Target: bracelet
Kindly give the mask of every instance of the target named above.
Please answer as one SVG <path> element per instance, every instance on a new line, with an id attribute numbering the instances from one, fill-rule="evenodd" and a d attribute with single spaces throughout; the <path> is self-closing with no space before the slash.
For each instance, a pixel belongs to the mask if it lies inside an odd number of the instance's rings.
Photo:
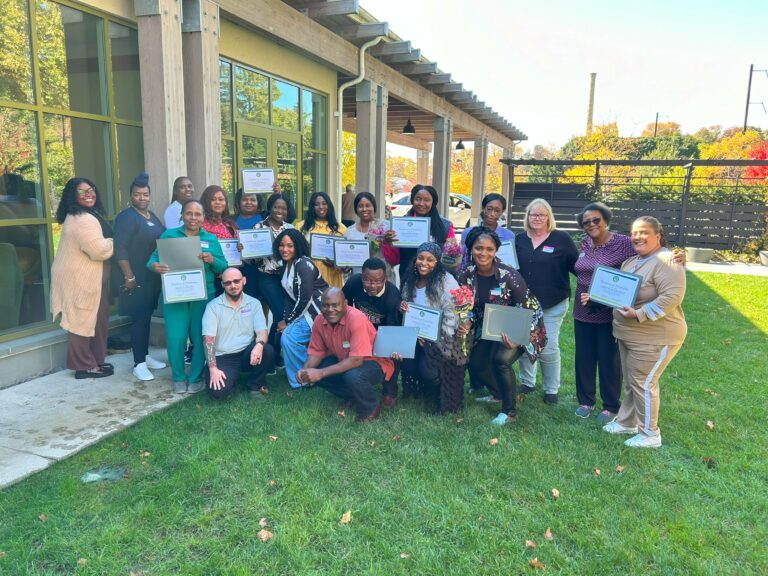
<path id="1" fill-rule="evenodd" d="M 265 345 L 265 342 L 260 340 L 257 340 L 254 345 L 254 346 L 260 344 L 263 346 Z"/>
<path id="2" fill-rule="evenodd" d="M 133 276 L 129 278 L 125 278 L 125 282 L 131 282 L 136 280 L 135 274 L 134 276 Z"/>

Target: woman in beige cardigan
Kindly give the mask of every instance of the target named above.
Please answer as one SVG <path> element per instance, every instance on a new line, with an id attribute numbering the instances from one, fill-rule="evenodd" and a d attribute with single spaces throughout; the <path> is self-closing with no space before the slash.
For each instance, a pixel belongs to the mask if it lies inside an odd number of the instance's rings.
<path id="1" fill-rule="evenodd" d="M 113 366 L 104 363 L 107 347 L 109 312 L 109 293 L 110 259 L 113 253 L 112 230 L 105 218 L 98 191 L 94 183 L 84 178 L 73 178 L 66 183 L 56 215 L 57 221 L 62 225 L 60 241 L 51 272 L 51 310 L 54 320 L 61 314 L 61 327 L 69 332 L 67 367 L 75 371 L 75 379 L 98 378 L 113 375 Z"/>

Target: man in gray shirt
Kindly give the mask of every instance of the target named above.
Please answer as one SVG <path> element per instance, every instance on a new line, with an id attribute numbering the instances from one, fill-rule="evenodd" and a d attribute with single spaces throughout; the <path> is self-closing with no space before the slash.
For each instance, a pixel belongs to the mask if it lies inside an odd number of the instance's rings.
<path id="1" fill-rule="evenodd" d="M 202 330 L 208 367 L 206 382 L 209 393 L 215 398 L 225 398 L 233 392 L 241 372 L 251 371 L 245 385 L 253 397 L 262 397 L 266 392 L 266 375 L 272 370 L 274 361 L 274 350 L 267 342 L 268 330 L 261 303 L 256 299 L 243 292 L 246 280 L 237 268 L 229 268 L 220 276 L 224 293 L 209 302 L 203 315 Z"/>

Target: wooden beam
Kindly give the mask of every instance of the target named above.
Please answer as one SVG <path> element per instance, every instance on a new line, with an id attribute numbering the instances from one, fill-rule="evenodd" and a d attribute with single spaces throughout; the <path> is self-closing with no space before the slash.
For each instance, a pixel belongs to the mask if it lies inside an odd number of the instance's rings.
<path id="1" fill-rule="evenodd" d="M 463 85 L 460 83 L 452 82 L 447 84 L 441 85 L 436 85 L 431 88 L 433 92 L 438 93 L 448 93 L 459 92 L 463 91 Z"/>
<path id="2" fill-rule="evenodd" d="M 259 0 L 259 10 L 253 10 L 253 0 L 220 0 L 222 18 L 226 18 L 294 50 L 313 60 L 335 69 L 345 75 L 353 77 L 358 73 L 359 48 L 312 20 L 280 0 Z M 371 80 L 388 88 L 390 96 L 437 116 L 453 119 L 456 126 L 478 135 L 483 135 L 496 145 L 503 147 L 512 147 L 512 139 L 476 119 L 447 100 L 433 93 L 424 86 L 400 73 L 371 55 L 366 55 L 366 76 Z"/>
<path id="3" fill-rule="evenodd" d="M 333 28 L 333 32 L 347 40 L 367 40 L 375 38 L 379 36 L 386 36 L 388 33 L 388 23 L 384 22 L 378 22 L 376 23 L 348 25 L 339 26 Z"/>
<path id="4" fill-rule="evenodd" d="M 440 74 L 435 74 L 418 79 L 424 86 L 430 85 L 445 84 L 451 82 L 451 73 L 438 73 Z"/>
<path id="5" fill-rule="evenodd" d="M 385 62 L 390 64 L 397 63 L 403 63 L 418 62 L 421 58 L 421 53 L 420 49 L 416 49 L 408 53 L 397 54 L 389 55 L 383 55 L 378 57 Z"/>
<path id="6" fill-rule="evenodd" d="M 332 16 L 358 14 L 359 11 L 358 0 L 335 0 L 330 2 L 324 1 L 304 2 L 300 10 L 313 19 Z"/>
<path id="7" fill-rule="evenodd" d="M 403 75 L 410 76 L 432 74 L 437 72 L 437 62 L 426 62 L 424 63 L 408 64 L 398 67 L 398 71 Z"/>
<path id="8" fill-rule="evenodd" d="M 404 135 L 393 130 L 387 130 L 387 142 L 397 144 L 419 150 L 431 151 L 431 147 L 429 143 L 415 135 Z M 353 118 L 344 118 L 342 121 L 342 127 L 345 132 L 353 133 L 357 133 L 357 121 Z"/>
<path id="9" fill-rule="evenodd" d="M 456 94 L 451 94 L 450 97 L 452 102 L 459 104 L 476 101 L 477 97 L 470 91 L 460 93 Z"/>
<path id="10" fill-rule="evenodd" d="M 401 41 L 399 42 L 386 42 L 380 43 L 370 49 L 370 53 L 377 57 L 381 56 L 399 54 L 411 52 L 411 41 Z"/>

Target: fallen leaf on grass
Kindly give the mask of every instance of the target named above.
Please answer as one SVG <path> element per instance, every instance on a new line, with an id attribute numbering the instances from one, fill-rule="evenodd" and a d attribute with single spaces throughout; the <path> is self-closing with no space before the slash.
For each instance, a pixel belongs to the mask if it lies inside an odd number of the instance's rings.
<path id="1" fill-rule="evenodd" d="M 337 415 L 341 417 L 345 417 L 346 415 L 344 410 L 339 410 L 338 412 L 337 410 Z"/>
<path id="2" fill-rule="evenodd" d="M 270 441 L 274 441 L 278 440 L 278 436 L 274 435 L 269 435 L 268 437 Z"/>
<path id="3" fill-rule="evenodd" d="M 593 474 L 597 477 L 600 477 L 601 475 L 601 471 L 599 468 L 595 468 L 592 470 Z"/>
<path id="4" fill-rule="evenodd" d="M 399 556 L 402 559 L 406 559 L 410 557 L 410 554 L 406 552 L 401 552 Z"/>
<path id="5" fill-rule="evenodd" d="M 710 430 L 714 430 L 715 426 L 714 422 L 710 420 L 707 420 L 706 425 L 707 429 Z"/>
<path id="6" fill-rule="evenodd" d="M 256 535 L 258 539 L 262 542 L 267 542 L 273 538 L 274 534 L 268 530 L 264 529 L 261 529 Z"/>
<path id="7" fill-rule="evenodd" d="M 77 565 L 79 566 L 83 566 L 87 564 L 87 559 L 83 558 L 79 558 L 77 561 Z"/>
<path id="8" fill-rule="evenodd" d="M 525 543 L 526 547 L 533 548 L 534 548 L 537 546 L 535 542 L 531 540 L 526 540 Z"/>
<path id="9" fill-rule="evenodd" d="M 723 340 L 722 339 L 722 344 L 726 346 L 728 346 L 732 345 L 732 340 L 731 338 L 727 338 Z"/>
<path id="10" fill-rule="evenodd" d="M 48 520 L 48 516 L 46 514 L 42 513 L 38 515 L 38 519 L 42 522 L 46 522 Z"/>
<path id="11" fill-rule="evenodd" d="M 714 390 L 707 388 L 703 391 L 708 394 L 714 397 L 719 397 L 720 395 L 719 393 L 714 391 Z"/>
<path id="12" fill-rule="evenodd" d="M 556 499 L 558 499 L 560 496 L 560 492 L 557 488 L 553 488 L 551 491 L 552 497 Z"/>
<path id="13" fill-rule="evenodd" d="M 286 392 L 286 396 L 289 398 L 293 398 L 293 393 L 291 392 Z"/>
<path id="14" fill-rule="evenodd" d="M 121 443 L 121 448 L 125 449 L 126 448 L 128 447 L 128 443 L 124 442 Z"/>
<path id="15" fill-rule="evenodd" d="M 259 522 L 259 526 L 262 528 L 266 528 L 268 526 L 268 522 L 267 518 L 263 517 L 265 518 L 261 518 Z"/>
<path id="16" fill-rule="evenodd" d="M 492 438 L 489 440 L 489 444 L 493 446 L 497 445 L 499 442 L 498 438 Z"/>
<path id="17" fill-rule="evenodd" d="M 398 442 L 403 438 L 399 435 L 395 435 L 392 437 L 392 441 L 397 442 Z"/>
<path id="18" fill-rule="evenodd" d="M 147 451 L 143 450 L 139 452 L 139 454 L 141 458 L 146 458 L 152 455 L 151 454 L 151 453 Z"/>
<path id="19" fill-rule="evenodd" d="M 376 442 L 372 440 L 368 442 L 368 443 L 370 447 L 374 447 L 376 444 Z"/>
<path id="20" fill-rule="evenodd" d="M 259 388 L 259 392 L 263 395 L 267 395 L 269 394 L 269 390 L 266 386 L 262 386 Z"/>
<path id="21" fill-rule="evenodd" d="M 142 576 L 142 574 L 138 572 L 134 572 L 132 570 L 129 574 L 129 576 Z"/>
<path id="22" fill-rule="evenodd" d="M 350 523 L 352 518 L 352 514 L 351 510 L 349 510 L 342 514 L 342 515 L 340 519 L 340 523 L 343 524 L 348 524 Z"/>
<path id="23" fill-rule="evenodd" d="M 0 551 L 0 559 L 5 558 L 6 556 L 6 552 L 2 551 Z"/>
<path id="24" fill-rule="evenodd" d="M 456 425 L 457 424 L 459 424 L 463 423 L 464 419 L 465 418 L 459 417 L 458 416 L 455 420 Z"/>
<path id="25" fill-rule="evenodd" d="M 623 472 L 625 466 L 617 465 L 615 469 L 616 472 L 619 473 Z"/>
<path id="26" fill-rule="evenodd" d="M 705 465 L 706 465 L 708 469 L 713 469 L 716 467 L 716 463 L 714 459 L 710 457 L 704 457 L 702 460 Z"/>
<path id="27" fill-rule="evenodd" d="M 532 559 L 528 562 L 529 566 L 535 569 L 544 570 L 545 566 L 537 557 Z"/>
<path id="28" fill-rule="evenodd" d="M 550 528 L 548 526 L 545 531 L 544 536 L 545 539 L 550 541 L 553 540 L 553 535 Z"/>
<path id="29" fill-rule="evenodd" d="M 276 485 L 276 481 L 274 480 L 269 480 L 268 483 L 269 486 L 272 487 Z"/>
<path id="30" fill-rule="evenodd" d="M 521 393 L 517 395 L 517 403 L 521 403 L 525 401 L 526 395 Z"/>

